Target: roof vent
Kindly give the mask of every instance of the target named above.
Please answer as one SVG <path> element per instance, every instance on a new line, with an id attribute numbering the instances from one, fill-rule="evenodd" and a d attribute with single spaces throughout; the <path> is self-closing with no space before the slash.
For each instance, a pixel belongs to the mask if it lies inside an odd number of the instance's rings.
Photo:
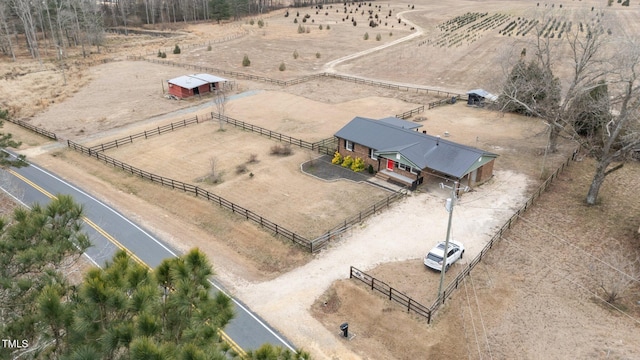
<path id="1" fill-rule="evenodd" d="M 449 132 L 447 131 L 444 132 L 444 137 L 449 137 Z"/>

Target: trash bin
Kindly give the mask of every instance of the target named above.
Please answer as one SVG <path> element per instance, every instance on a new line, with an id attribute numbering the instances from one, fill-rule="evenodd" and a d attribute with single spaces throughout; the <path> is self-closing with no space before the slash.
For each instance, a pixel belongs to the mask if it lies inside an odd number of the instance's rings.
<path id="1" fill-rule="evenodd" d="M 455 104 L 457 99 L 455 98 L 457 97 L 452 97 L 451 100 L 451 104 Z"/>
<path id="2" fill-rule="evenodd" d="M 348 338 L 348 323 L 344 323 L 340 325 L 340 329 L 342 332 L 344 337 L 347 338 Z"/>

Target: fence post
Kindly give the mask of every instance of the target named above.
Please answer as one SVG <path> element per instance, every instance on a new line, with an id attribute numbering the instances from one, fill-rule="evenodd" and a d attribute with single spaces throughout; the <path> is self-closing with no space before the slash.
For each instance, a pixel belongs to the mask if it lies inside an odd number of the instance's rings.
<path id="1" fill-rule="evenodd" d="M 353 278 L 353 266 L 350 266 L 350 279 Z"/>
<path id="2" fill-rule="evenodd" d="M 389 300 L 392 300 L 392 294 L 393 288 L 389 287 Z"/>

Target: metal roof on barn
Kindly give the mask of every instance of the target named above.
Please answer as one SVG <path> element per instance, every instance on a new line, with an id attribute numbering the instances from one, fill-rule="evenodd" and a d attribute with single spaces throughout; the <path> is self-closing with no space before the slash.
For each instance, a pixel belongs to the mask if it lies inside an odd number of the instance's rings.
<path id="1" fill-rule="evenodd" d="M 168 80 L 168 83 L 179 86 L 186 89 L 192 89 L 210 83 L 224 82 L 228 80 L 227 79 L 204 73 L 201 74 L 185 75 L 172 79 Z"/>
<path id="2" fill-rule="evenodd" d="M 490 93 L 485 90 L 481 89 L 474 89 L 476 90 L 471 90 L 466 93 L 468 95 L 476 95 L 492 101 L 496 101 L 499 97 Z"/>
<path id="3" fill-rule="evenodd" d="M 421 169 L 428 168 L 457 178 L 461 178 L 481 165 L 498 156 L 499 155 L 472 147 L 460 144 L 434 136 L 392 125 L 388 122 L 360 117 L 356 117 L 336 133 L 335 136 L 374 149 L 375 153 L 380 155 L 399 154 L 414 166 Z"/>

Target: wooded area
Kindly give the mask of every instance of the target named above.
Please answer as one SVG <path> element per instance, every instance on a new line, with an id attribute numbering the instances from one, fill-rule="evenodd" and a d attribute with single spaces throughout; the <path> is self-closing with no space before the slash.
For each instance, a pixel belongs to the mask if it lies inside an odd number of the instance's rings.
<path id="1" fill-rule="evenodd" d="M 25 0 L 9 0 L 0 2 L 0 50 L 3 55 L 11 57 L 14 62 L 21 49 L 40 61 L 42 57 L 54 57 L 59 60 L 67 57 L 68 48 L 81 48 L 83 57 L 89 56 L 91 46 L 99 53 L 104 40 L 105 31 L 117 28 L 127 34 L 129 27 L 136 26 L 196 21 L 220 20 L 262 14 L 285 5 L 279 0 L 106 0 L 102 1 L 82 0 L 48 0 L 41 2 Z"/>

